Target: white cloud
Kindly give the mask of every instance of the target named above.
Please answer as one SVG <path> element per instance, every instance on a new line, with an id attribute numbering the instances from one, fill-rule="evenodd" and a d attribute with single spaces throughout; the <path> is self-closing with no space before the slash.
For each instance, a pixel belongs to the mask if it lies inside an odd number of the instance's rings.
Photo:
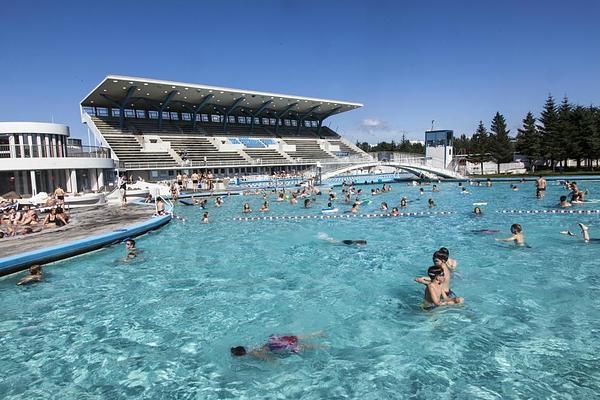
<path id="1" fill-rule="evenodd" d="M 376 118 L 366 118 L 361 121 L 361 129 L 364 130 L 372 132 L 372 131 L 377 130 L 388 130 L 388 127 L 386 123 Z"/>

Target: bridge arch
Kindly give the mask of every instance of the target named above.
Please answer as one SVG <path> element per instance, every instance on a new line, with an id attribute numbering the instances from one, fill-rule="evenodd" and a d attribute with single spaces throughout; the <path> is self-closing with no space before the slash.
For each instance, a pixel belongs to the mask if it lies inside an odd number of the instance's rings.
<path id="1" fill-rule="evenodd" d="M 331 178 L 359 169 L 365 169 L 383 166 L 401 169 L 414 174 L 417 176 L 423 175 L 430 179 L 436 179 L 440 178 L 447 179 L 465 179 L 463 176 L 453 171 L 432 167 L 427 165 L 423 165 L 415 163 L 390 161 L 378 162 L 373 161 L 373 162 L 360 163 L 326 172 L 322 174 L 321 179 L 323 180 Z"/>

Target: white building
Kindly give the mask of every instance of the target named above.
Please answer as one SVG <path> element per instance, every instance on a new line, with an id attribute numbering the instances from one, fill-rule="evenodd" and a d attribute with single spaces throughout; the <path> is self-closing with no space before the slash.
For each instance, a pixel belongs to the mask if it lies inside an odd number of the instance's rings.
<path id="1" fill-rule="evenodd" d="M 453 130 L 438 130 L 434 131 L 425 131 L 425 146 L 426 156 L 432 166 L 438 168 L 447 168 L 452 161 L 453 157 Z"/>
<path id="2" fill-rule="evenodd" d="M 62 124 L 30 122 L 0 122 L 0 195 L 10 191 L 14 191 L 23 196 L 34 195 L 41 191 L 52 192 L 59 184 L 68 192 L 72 193 L 90 191 L 95 191 L 105 185 L 105 181 L 113 182 L 115 166 L 109 149 L 100 147 L 78 146 L 68 146 L 69 127 Z"/>

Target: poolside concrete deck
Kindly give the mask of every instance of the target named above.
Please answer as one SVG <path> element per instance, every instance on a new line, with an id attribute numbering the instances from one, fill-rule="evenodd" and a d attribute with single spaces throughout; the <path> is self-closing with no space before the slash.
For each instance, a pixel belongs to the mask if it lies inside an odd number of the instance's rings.
<path id="1" fill-rule="evenodd" d="M 52 228 L 44 229 L 40 232 L 26 235 L 0 239 L 0 257 L 6 257 L 25 252 L 53 246 L 120 229 L 126 226 L 146 220 L 154 214 L 154 207 L 134 205 L 128 205 L 123 207 L 116 205 L 105 205 L 101 206 L 69 210 L 71 220 L 68 225 L 60 228 Z M 46 216 L 42 213 L 41 218 Z"/>

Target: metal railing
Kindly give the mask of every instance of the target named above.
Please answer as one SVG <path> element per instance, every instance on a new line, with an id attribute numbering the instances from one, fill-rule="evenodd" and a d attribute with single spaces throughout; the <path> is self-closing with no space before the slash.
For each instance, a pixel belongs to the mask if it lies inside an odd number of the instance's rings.
<path id="1" fill-rule="evenodd" d="M 296 165 L 315 165 L 318 163 L 323 164 L 352 164 L 370 162 L 374 160 L 363 157 L 356 157 L 352 156 L 341 159 L 309 159 L 295 158 L 292 160 L 272 160 L 254 159 L 250 161 L 244 160 L 220 161 L 194 161 L 188 160 L 181 163 L 173 162 L 125 162 L 119 164 L 126 169 L 157 169 L 180 168 L 197 168 L 195 167 L 208 168 L 239 167 L 273 166 Z"/>
<path id="2" fill-rule="evenodd" d="M 18 144 L 12 145 L 8 144 L 4 144 L 0 146 L 0 158 L 60 158 L 64 157 L 79 158 L 110 158 L 111 154 L 110 149 L 103 147 L 88 146 L 74 147 L 38 145 Z"/>

